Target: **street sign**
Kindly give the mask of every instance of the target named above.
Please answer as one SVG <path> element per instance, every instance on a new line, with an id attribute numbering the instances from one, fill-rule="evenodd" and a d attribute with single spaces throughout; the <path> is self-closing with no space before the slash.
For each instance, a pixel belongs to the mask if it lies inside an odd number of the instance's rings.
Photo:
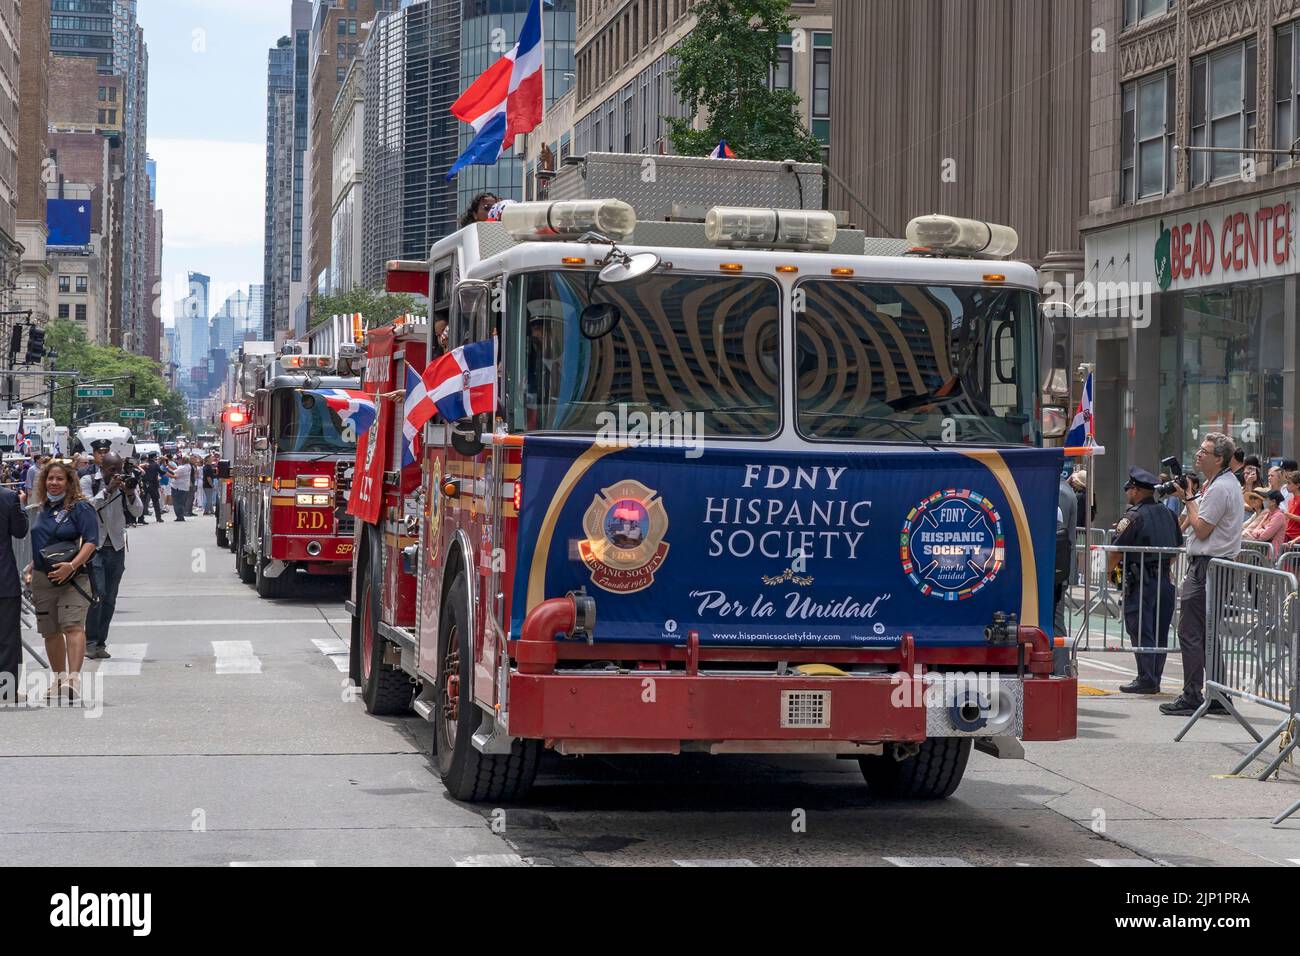
<path id="1" fill-rule="evenodd" d="M 75 395 L 77 399 L 95 398 L 110 398 L 114 396 L 114 385 L 105 385 L 103 386 L 77 386 L 75 390 Z"/>
<path id="2" fill-rule="evenodd" d="M 142 409 L 122 409 L 119 413 L 120 417 L 134 419 L 142 419 L 146 418 L 146 410 L 141 408 Z"/>

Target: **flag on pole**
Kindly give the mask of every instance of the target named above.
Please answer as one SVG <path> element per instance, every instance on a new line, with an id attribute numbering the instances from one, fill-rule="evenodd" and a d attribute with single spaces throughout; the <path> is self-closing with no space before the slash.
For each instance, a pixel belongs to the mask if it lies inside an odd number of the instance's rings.
<path id="1" fill-rule="evenodd" d="M 710 154 L 709 158 L 714 159 L 734 159 L 736 157 L 734 152 L 725 140 L 722 140 L 716 149 Z"/>
<path id="2" fill-rule="evenodd" d="M 452 179 L 467 165 L 493 165 L 513 146 L 516 135 L 532 132 L 541 121 L 544 110 L 544 46 L 542 40 L 542 0 L 530 0 L 527 14 L 516 45 L 477 79 L 454 103 L 451 110 L 457 118 L 473 127 L 477 134 L 450 170 L 447 178 Z"/>
<path id="3" fill-rule="evenodd" d="M 402 466 L 405 467 L 416 462 L 419 455 L 420 429 L 412 424 L 414 408 L 427 397 L 427 391 L 421 378 L 411 366 L 407 364 L 405 386 L 406 394 L 403 421 L 403 451 Z"/>
<path id="4" fill-rule="evenodd" d="M 15 442 L 15 451 L 26 452 L 30 450 L 30 443 L 25 430 L 25 408 L 20 409 L 20 414 L 16 429 Z"/>
<path id="5" fill-rule="evenodd" d="M 496 364 L 496 338 L 490 341 L 471 343 L 454 350 L 431 363 L 421 377 L 422 388 L 409 391 L 406 405 L 407 425 L 417 432 L 438 412 L 448 422 L 462 421 L 475 415 L 492 412 L 495 408 Z"/>
<path id="6" fill-rule="evenodd" d="M 1079 405 L 1066 440 L 1066 446 L 1072 448 L 1095 444 L 1093 401 L 1093 376 L 1090 371 L 1085 381 Z"/>

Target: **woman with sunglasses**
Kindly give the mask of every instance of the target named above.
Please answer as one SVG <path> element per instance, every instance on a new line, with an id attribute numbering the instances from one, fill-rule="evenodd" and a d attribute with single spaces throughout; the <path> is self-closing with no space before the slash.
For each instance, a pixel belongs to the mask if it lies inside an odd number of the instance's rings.
<path id="1" fill-rule="evenodd" d="M 33 560 L 24 573 L 31 587 L 37 618 L 37 627 L 43 638 L 53 676 L 48 699 L 61 699 L 65 694 L 70 702 L 77 702 L 81 697 L 80 676 L 86 649 L 85 620 L 91 604 L 91 587 L 86 565 L 96 551 L 99 533 L 95 508 L 83 497 L 74 468 L 68 461 L 54 460 L 44 466 L 34 483 L 31 534 Z M 50 561 L 50 552 L 62 549 L 62 560 Z"/>
<path id="2" fill-rule="evenodd" d="M 463 228 L 477 222 L 486 222 L 491 221 L 490 215 L 493 208 L 499 201 L 498 197 L 488 191 L 475 196 L 468 208 L 461 218 L 459 225 Z"/>

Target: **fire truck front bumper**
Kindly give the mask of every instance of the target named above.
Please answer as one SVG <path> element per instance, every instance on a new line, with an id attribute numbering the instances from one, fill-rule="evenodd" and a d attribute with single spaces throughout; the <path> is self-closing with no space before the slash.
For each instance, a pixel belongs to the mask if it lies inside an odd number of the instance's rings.
<path id="1" fill-rule="evenodd" d="M 353 557 L 354 543 L 352 537 L 322 536 L 297 536 L 273 535 L 271 541 L 271 560 L 295 563 L 310 573 L 347 573 Z"/>

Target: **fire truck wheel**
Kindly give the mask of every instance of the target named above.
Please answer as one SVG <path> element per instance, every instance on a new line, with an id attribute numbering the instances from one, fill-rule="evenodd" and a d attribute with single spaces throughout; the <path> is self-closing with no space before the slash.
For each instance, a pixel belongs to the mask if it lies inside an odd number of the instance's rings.
<path id="1" fill-rule="evenodd" d="M 366 579 L 358 610 L 360 614 L 360 664 L 364 704 L 368 713 L 379 716 L 385 716 L 405 714 L 410 710 L 413 696 L 413 686 L 408 676 L 400 669 L 385 664 L 383 660 L 389 642 L 380 635 L 377 628 L 378 614 L 377 602 L 372 582 Z"/>
<path id="2" fill-rule="evenodd" d="M 226 528 L 220 524 L 218 518 L 218 523 L 216 531 L 216 539 L 217 547 L 222 548 L 228 548 L 229 538 Z"/>
<path id="3" fill-rule="evenodd" d="M 537 771 L 541 748 L 541 741 L 514 741 L 510 754 L 490 755 L 478 751 L 471 745 L 479 709 L 472 699 L 473 643 L 468 628 L 468 594 L 463 574 L 458 574 L 451 587 L 439 629 L 439 673 L 435 705 L 434 760 L 444 784 L 453 798 L 470 802 L 513 800 L 521 796 L 531 787 Z"/>
<path id="4" fill-rule="evenodd" d="M 247 542 L 245 530 L 245 524 L 242 520 L 237 522 L 235 555 L 236 571 L 241 582 L 247 584 L 254 584 L 255 572 L 247 557 Z"/>
<path id="5" fill-rule="evenodd" d="M 966 767 L 973 742 L 971 738 L 948 737 L 927 739 L 922 745 L 918 753 L 899 762 L 887 749 L 885 755 L 860 758 L 859 762 L 864 776 L 873 796 L 885 798 L 936 799 L 948 798 L 957 789 Z"/>
<path id="6" fill-rule="evenodd" d="M 264 572 L 271 559 L 267 558 L 259 552 L 255 562 L 255 588 L 259 597 L 267 599 L 285 598 L 291 595 L 294 589 L 296 571 L 291 566 L 287 568 L 277 577 L 267 577 Z"/>

